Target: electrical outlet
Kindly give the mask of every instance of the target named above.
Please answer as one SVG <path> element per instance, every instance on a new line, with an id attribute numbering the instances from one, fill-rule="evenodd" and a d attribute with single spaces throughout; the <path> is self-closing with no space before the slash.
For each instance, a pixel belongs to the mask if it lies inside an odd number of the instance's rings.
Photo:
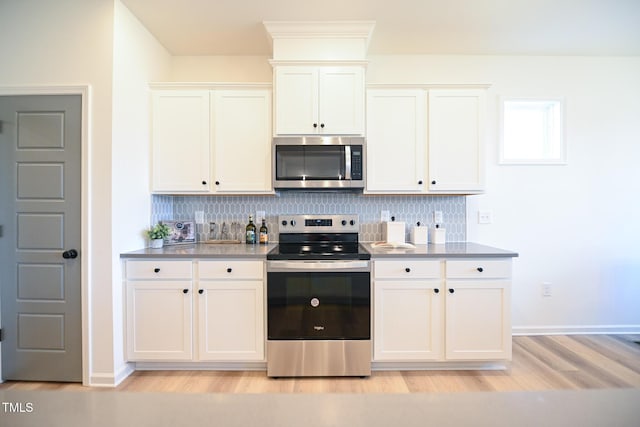
<path id="1" fill-rule="evenodd" d="M 488 210 L 482 210 L 478 211 L 478 223 L 481 224 L 491 224 L 492 222 L 492 211 Z"/>
<path id="2" fill-rule="evenodd" d="M 442 211 L 434 211 L 433 213 L 434 223 L 437 224 L 442 224 L 443 222 L 443 215 Z"/>
<path id="3" fill-rule="evenodd" d="M 545 297 L 551 297 L 552 295 L 552 283 L 550 282 L 543 282 L 541 286 L 542 292 L 542 296 Z"/>
<path id="4" fill-rule="evenodd" d="M 204 211 L 195 211 L 195 223 L 198 224 L 204 224 Z"/>
<path id="5" fill-rule="evenodd" d="M 380 221 L 382 222 L 386 222 L 390 221 L 390 211 L 386 210 L 382 210 L 381 212 Z"/>

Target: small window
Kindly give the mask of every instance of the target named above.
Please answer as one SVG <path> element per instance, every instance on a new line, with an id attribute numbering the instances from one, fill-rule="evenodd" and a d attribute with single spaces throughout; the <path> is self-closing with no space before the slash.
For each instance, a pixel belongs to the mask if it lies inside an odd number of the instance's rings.
<path id="1" fill-rule="evenodd" d="M 566 150 L 564 141 L 563 110 L 564 101 L 560 99 L 531 99 L 501 98 L 501 131 L 500 164 L 566 164 Z"/>

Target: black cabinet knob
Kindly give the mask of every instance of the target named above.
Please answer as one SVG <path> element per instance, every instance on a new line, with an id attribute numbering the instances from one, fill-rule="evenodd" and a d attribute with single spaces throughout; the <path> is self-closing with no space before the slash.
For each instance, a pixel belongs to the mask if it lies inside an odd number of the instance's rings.
<path id="1" fill-rule="evenodd" d="M 186 294 L 188 293 L 188 289 L 183 289 L 183 293 Z"/>
<path id="2" fill-rule="evenodd" d="M 422 185 L 423 183 L 422 179 L 421 181 L 420 179 L 418 182 L 419 185 Z"/>
<path id="3" fill-rule="evenodd" d="M 436 180 L 432 180 L 431 183 L 433 185 L 437 184 L 436 183 Z"/>
<path id="4" fill-rule="evenodd" d="M 313 127 L 316 128 L 318 127 L 317 123 L 313 123 Z"/>
<path id="5" fill-rule="evenodd" d="M 202 183 L 202 185 L 206 185 L 207 183 L 207 181 L 203 180 Z"/>
<path id="6" fill-rule="evenodd" d="M 78 254 L 77 250 L 73 249 L 69 249 L 71 250 L 64 251 L 61 256 L 65 259 L 73 259 L 77 258 Z"/>
<path id="7" fill-rule="evenodd" d="M 453 294 L 455 291 L 454 289 L 449 289 L 449 293 Z"/>
<path id="8" fill-rule="evenodd" d="M 227 273 L 231 273 L 232 272 L 232 268 L 227 268 L 226 272 L 227 270 Z"/>
<path id="9" fill-rule="evenodd" d="M 483 272 L 484 271 L 482 267 L 478 267 L 477 270 L 479 272 Z"/>
<path id="10" fill-rule="evenodd" d="M 411 269 L 407 267 L 406 269 L 405 267 L 405 271 L 408 273 L 412 270 Z"/>
<path id="11" fill-rule="evenodd" d="M 160 268 L 154 268 L 154 272 L 157 273 L 161 272 L 160 271 Z"/>
<path id="12" fill-rule="evenodd" d="M 438 288 L 434 288 L 434 293 L 438 294 L 440 292 Z"/>
<path id="13" fill-rule="evenodd" d="M 215 181 L 215 185 L 219 186 L 220 184 L 220 182 L 219 181 Z"/>
<path id="14" fill-rule="evenodd" d="M 322 128 L 326 127 L 325 126 L 325 124 L 323 123 L 319 126 Z"/>
<path id="15" fill-rule="evenodd" d="M 199 294 L 203 294 L 204 292 L 204 290 L 203 289 L 199 289 L 198 292 Z"/>

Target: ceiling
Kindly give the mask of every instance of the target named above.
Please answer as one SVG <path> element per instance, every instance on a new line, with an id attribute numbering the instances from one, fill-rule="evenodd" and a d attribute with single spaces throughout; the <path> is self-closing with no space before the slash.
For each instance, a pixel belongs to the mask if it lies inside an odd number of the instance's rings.
<path id="1" fill-rule="evenodd" d="M 462 54 L 503 55 L 640 55 L 640 0 L 325 0 L 319 1 L 297 0 L 121 0 L 152 34 L 174 55 L 272 55 L 269 40 L 262 21 L 327 21 L 364 20 L 376 22 L 368 54 Z"/>

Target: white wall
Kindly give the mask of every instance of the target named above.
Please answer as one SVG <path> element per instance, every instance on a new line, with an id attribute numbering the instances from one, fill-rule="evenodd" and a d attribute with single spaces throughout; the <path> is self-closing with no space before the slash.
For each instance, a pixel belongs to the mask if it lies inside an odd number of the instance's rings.
<path id="1" fill-rule="evenodd" d="M 0 1 L 0 55 L 2 62 L 0 69 L 0 86 L 90 85 L 89 138 L 90 157 L 86 167 L 89 172 L 89 192 L 93 195 L 89 202 L 90 217 L 89 232 L 89 246 L 84 248 L 81 257 L 88 258 L 90 267 L 87 288 L 89 292 L 91 349 L 88 369 L 92 376 L 110 375 L 113 371 L 112 352 L 112 331 L 111 296 L 112 285 L 111 253 L 111 110 L 112 100 L 113 2 L 107 1 L 61 0 L 55 1 Z"/>
<path id="2" fill-rule="evenodd" d="M 171 80 L 177 82 L 263 82 L 272 83 L 272 66 L 268 63 L 269 57 L 264 56 L 174 56 L 172 63 Z"/>
<path id="3" fill-rule="evenodd" d="M 113 82 L 112 199 L 113 226 L 112 230 L 113 306 L 113 353 L 116 384 L 125 374 L 123 324 L 124 318 L 122 276 L 120 254 L 145 247 L 147 243 L 142 230 L 148 228 L 151 215 L 150 180 L 150 95 L 147 82 L 169 80 L 171 56 L 120 1 L 116 0 L 114 12 L 114 59 Z"/>
<path id="4" fill-rule="evenodd" d="M 522 333 L 565 331 L 640 331 L 640 198 L 640 58 L 588 57 L 405 56 L 371 57 L 367 75 L 367 83 L 489 83 L 488 98 L 487 194 L 467 197 L 468 240 L 515 250 L 521 255 L 514 263 L 513 310 L 514 331 Z M 497 165 L 498 147 L 498 96 L 564 97 L 566 102 L 566 136 L 568 147 L 568 166 L 501 166 Z M 493 225 L 477 225 L 477 209 L 493 210 Z M 551 282 L 553 295 L 544 299 L 541 295 L 541 282 Z"/>

